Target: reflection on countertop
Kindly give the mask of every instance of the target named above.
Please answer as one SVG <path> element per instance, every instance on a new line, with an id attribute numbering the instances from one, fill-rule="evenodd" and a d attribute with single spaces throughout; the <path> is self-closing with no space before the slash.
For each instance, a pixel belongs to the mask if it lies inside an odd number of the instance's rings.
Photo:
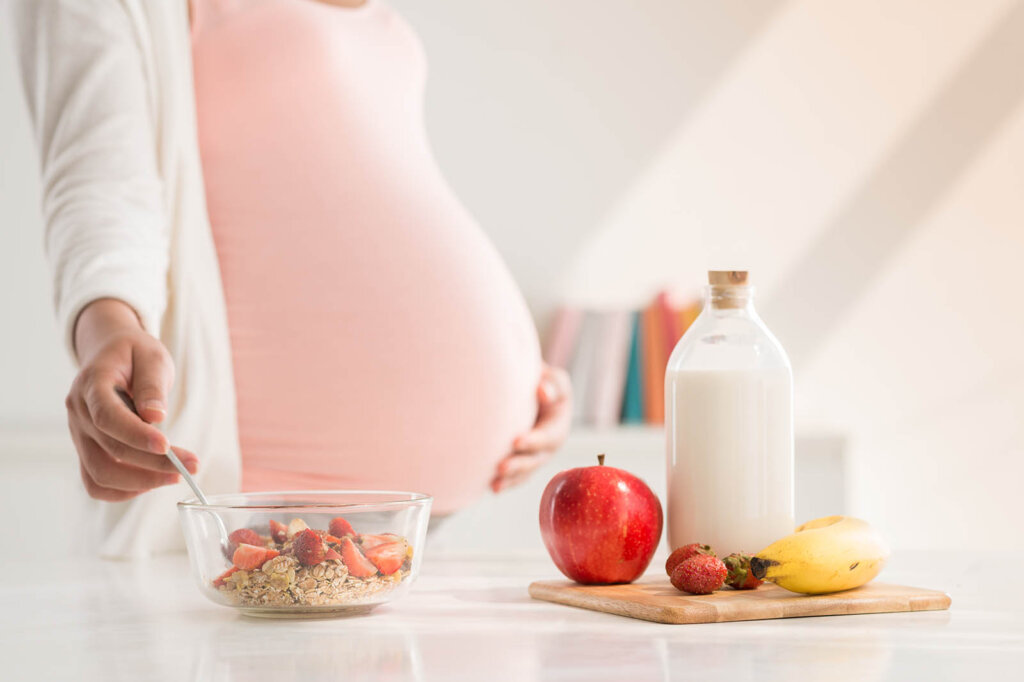
<path id="1" fill-rule="evenodd" d="M 814 679 L 870 681 L 888 679 L 972 680 L 1015 671 L 1024 657 L 1024 596 L 978 580 L 992 571 L 996 554 L 898 553 L 883 579 L 945 590 L 954 597 L 951 611 L 814 618 L 682 626 L 660 625 L 530 600 L 525 590 L 530 580 L 558 577 L 553 565 L 543 556 L 426 556 L 423 574 L 409 597 L 360 618 L 308 621 L 250 619 L 207 601 L 194 586 L 183 555 L 125 563 L 94 560 L 29 564 L 10 555 L 3 560 L 5 580 L 0 595 L 4 615 L 0 637 L 5 679 L 276 681 L 323 679 L 366 680 L 615 680 Z M 1012 565 L 1024 557 L 1002 558 L 1001 565 Z"/>

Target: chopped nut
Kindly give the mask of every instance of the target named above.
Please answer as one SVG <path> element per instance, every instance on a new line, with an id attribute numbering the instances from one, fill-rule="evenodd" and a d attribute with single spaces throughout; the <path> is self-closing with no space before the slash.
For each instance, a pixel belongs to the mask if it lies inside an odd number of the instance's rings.
<path id="1" fill-rule="evenodd" d="M 290 541 L 296 535 L 304 530 L 308 529 L 307 524 L 301 519 L 296 518 L 291 520 L 286 529 L 286 536 Z"/>

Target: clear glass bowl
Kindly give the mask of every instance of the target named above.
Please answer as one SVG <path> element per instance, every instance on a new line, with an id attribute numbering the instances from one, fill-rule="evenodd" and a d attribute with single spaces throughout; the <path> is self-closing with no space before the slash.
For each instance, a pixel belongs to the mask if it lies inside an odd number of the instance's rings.
<path id="1" fill-rule="evenodd" d="M 330 617 L 361 614 L 406 594 L 419 572 L 432 498 L 418 493 L 383 491 L 291 491 L 210 495 L 206 506 L 194 498 L 177 503 L 194 575 L 202 592 L 216 603 L 236 608 L 248 615 L 268 617 Z M 351 525 L 352 533 L 339 534 L 345 524 L 335 523 L 339 535 L 331 535 L 331 521 L 340 517 Z M 231 547 L 224 548 L 218 518 L 232 535 Z M 239 538 L 247 546 L 237 553 Z M 317 536 L 303 532 L 303 524 Z M 239 530 L 250 529 L 254 535 Z"/>

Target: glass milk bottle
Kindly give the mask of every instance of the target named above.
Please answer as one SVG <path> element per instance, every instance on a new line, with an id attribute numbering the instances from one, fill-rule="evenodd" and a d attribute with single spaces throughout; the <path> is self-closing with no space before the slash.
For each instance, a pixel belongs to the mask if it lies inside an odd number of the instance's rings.
<path id="1" fill-rule="evenodd" d="M 665 412 L 667 443 L 667 528 L 671 549 L 694 542 L 709 543 L 721 558 L 736 551 L 752 554 L 794 531 L 792 373 L 786 353 L 753 308 L 754 287 L 748 285 L 746 271 L 710 271 L 703 310 L 676 346 L 667 365 L 665 384 Z"/>

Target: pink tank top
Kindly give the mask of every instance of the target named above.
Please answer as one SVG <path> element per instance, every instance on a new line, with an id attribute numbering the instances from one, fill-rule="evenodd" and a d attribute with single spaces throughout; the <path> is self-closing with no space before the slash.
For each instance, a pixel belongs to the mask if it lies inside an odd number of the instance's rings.
<path id="1" fill-rule="evenodd" d="M 209 213 L 224 286 L 232 350 L 245 489 L 403 489 L 434 494 L 436 512 L 455 511 L 483 493 L 515 436 L 533 425 L 540 365 L 537 335 L 521 295 L 498 254 L 443 180 L 427 142 L 422 111 L 426 67 L 423 52 L 410 27 L 390 8 L 376 0 L 352 10 L 308 0 L 193 0 L 193 50 L 199 138 Z"/>

